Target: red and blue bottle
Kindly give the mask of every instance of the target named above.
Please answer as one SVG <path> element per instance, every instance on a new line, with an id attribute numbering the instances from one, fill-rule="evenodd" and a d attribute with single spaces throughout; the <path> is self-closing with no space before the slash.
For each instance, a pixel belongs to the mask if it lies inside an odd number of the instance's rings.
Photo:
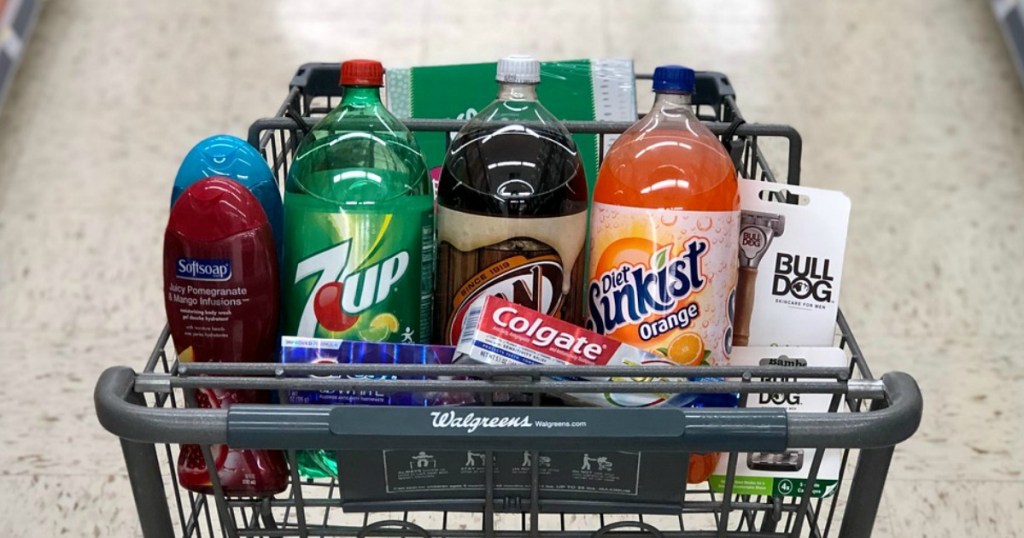
<path id="1" fill-rule="evenodd" d="M 165 305 L 172 338 L 180 362 L 270 362 L 274 360 L 278 328 L 279 290 L 278 264 L 272 231 L 266 215 L 259 202 L 244 186 L 229 178 L 215 177 L 201 180 L 188 187 L 173 206 L 165 235 L 164 248 Z M 241 450 L 214 444 L 211 451 L 218 478 L 225 494 L 235 496 L 263 496 L 278 493 L 287 487 L 288 469 L 285 457 L 281 451 Z M 178 480 L 184 488 L 203 493 L 213 492 L 211 476 L 202 452 L 197 445 L 182 445 L 178 461 Z M 193 393 L 195 405 L 201 408 L 225 408 L 237 403 L 270 403 L 270 395 L 264 391 L 198 389 Z"/>

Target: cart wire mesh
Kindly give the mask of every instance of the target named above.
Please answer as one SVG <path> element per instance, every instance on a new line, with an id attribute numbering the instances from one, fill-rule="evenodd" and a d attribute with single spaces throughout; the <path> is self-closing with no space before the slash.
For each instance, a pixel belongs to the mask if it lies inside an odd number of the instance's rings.
<path id="1" fill-rule="evenodd" d="M 166 484 L 173 492 L 173 505 L 181 536 L 354 536 L 431 536 L 456 538 L 482 536 L 510 538 L 550 535 L 580 537 L 615 535 L 670 537 L 709 536 L 831 536 L 841 521 L 853 451 L 843 450 L 837 491 L 830 497 L 810 497 L 824 451 L 817 450 L 812 461 L 804 496 L 784 497 L 717 494 L 705 484 L 688 486 L 677 514 L 628 512 L 629 505 L 607 509 L 609 513 L 544 511 L 543 495 L 534 488 L 529 495 L 540 502 L 535 505 L 521 497 L 502 497 L 490 490 L 480 509 L 465 511 L 419 511 L 396 502 L 396 509 L 382 512 L 345 512 L 338 479 L 303 479 L 298 475 L 295 450 L 286 451 L 292 471 L 289 492 L 274 498 L 229 498 L 220 493 L 200 495 L 179 487 L 175 475 L 177 446 L 167 444 L 163 448 Z M 282 401 L 287 401 L 284 391 L 322 388 L 324 381 L 288 377 L 313 372 L 359 374 L 346 365 L 291 367 L 284 365 L 182 365 L 168 359 L 166 330 L 145 371 L 136 378 L 135 389 L 149 396 L 151 407 L 181 407 L 184 393 L 194 388 L 244 388 L 280 386 Z M 769 383 L 773 394 L 820 392 L 833 393 L 831 413 L 844 406 L 852 412 L 866 411 L 873 400 L 853 397 L 852 379 L 870 379 L 870 373 L 844 320 L 840 318 L 841 344 L 849 359 L 849 368 L 796 372 L 784 369 L 770 372 L 772 376 L 814 377 L 817 383 Z M 768 372 L 734 369 L 726 373 L 747 380 L 752 389 L 746 396 L 766 391 L 752 380 Z M 731 489 L 739 453 L 730 452 L 726 493 Z M 331 382 L 339 390 L 367 388 L 367 381 Z M 869 385 L 858 394 L 877 397 L 877 389 Z M 486 369 L 477 369 L 474 375 L 486 383 Z M 506 383 L 490 389 L 494 392 L 509 390 Z M 209 445 L 202 447 L 207 458 L 212 458 Z M 216 472 L 210 478 L 217 484 Z"/>

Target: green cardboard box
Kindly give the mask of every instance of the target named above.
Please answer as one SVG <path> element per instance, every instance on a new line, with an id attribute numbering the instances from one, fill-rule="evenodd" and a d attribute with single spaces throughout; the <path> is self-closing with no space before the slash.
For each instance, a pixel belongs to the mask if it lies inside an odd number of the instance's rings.
<path id="1" fill-rule="evenodd" d="M 537 90 L 541 101 L 558 119 L 573 121 L 599 120 L 612 121 L 634 121 L 637 116 L 633 60 L 617 59 L 592 59 L 541 63 L 541 82 Z M 388 68 L 387 95 L 389 111 L 401 118 L 469 119 L 495 99 L 498 85 L 495 79 L 496 63 L 471 64 L 404 68 Z M 421 133 L 415 135 L 423 151 L 433 179 L 437 181 L 445 155 L 445 133 Z M 600 151 L 598 136 L 576 134 L 574 138 L 581 155 L 589 185 L 592 189 L 597 176 Z M 609 147 L 615 137 L 606 137 L 605 146 Z"/>

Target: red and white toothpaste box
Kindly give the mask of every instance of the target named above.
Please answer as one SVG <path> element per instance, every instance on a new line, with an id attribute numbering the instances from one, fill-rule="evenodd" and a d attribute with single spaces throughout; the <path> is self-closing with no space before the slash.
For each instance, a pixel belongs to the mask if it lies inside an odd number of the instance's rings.
<path id="1" fill-rule="evenodd" d="M 462 334 L 455 351 L 464 360 L 493 365 L 586 365 L 599 366 L 678 365 L 665 357 L 647 352 L 558 319 L 491 295 L 470 310 L 464 321 Z M 578 393 L 566 395 L 579 403 L 607 407 L 648 407 L 668 404 L 681 407 L 693 404 L 701 395 L 695 394 L 608 393 Z M 562 379 L 627 382 L 644 382 L 640 378 L 590 377 L 564 378 Z"/>

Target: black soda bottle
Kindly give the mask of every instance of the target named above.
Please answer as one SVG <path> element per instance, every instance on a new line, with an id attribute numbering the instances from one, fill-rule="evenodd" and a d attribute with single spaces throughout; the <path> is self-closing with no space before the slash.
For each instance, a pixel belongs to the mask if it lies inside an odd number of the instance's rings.
<path id="1" fill-rule="evenodd" d="M 583 250 L 587 226 L 587 184 L 578 151 L 568 131 L 537 99 L 536 87 L 540 80 L 540 63 L 529 56 L 509 56 L 499 61 L 497 69 L 498 98 L 480 112 L 457 134 L 445 159 L 438 187 L 438 260 L 433 343 L 457 344 L 468 309 L 490 295 L 496 295 L 578 325 L 582 323 Z"/>

